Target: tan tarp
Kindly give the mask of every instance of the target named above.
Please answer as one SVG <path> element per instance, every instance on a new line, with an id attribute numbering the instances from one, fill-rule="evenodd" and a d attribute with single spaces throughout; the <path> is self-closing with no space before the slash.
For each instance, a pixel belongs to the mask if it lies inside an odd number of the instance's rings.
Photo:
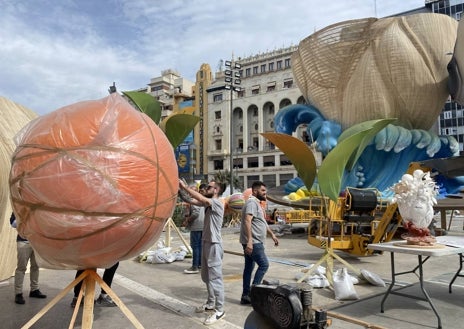
<path id="1" fill-rule="evenodd" d="M 406 128 L 430 129 L 443 107 L 448 95 L 446 84 L 448 75 L 447 68 L 456 39 L 458 22 L 448 16 L 439 14 L 417 14 L 415 15 L 379 19 L 370 18 L 341 22 L 327 27 L 311 35 L 300 42 L 299 49 L 292 55 L 292 69 L 298 85 L 306 99 L 320 110 L 326 118 L 340 122 L 344 129 L 362 121 L 384 118 L 398 118 L 398 124 Z"/>
<path id="2" fill-rule="evenodd" d="M 20 129 L 37 116 L 34 112 L 5 98 L 0 97 L 0 185 L 0 281 L 8 279 L 14 272 L 16 265 L 16 230 L 11 227 L 9 221 L 11 210 L 10 197 L 8 181 L 12 154 L 15 149 L 13 138 Z"/>

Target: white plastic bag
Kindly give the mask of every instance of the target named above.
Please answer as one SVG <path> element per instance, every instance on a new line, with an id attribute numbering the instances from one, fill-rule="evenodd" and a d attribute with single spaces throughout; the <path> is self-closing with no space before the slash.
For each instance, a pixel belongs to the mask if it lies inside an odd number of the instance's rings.
<path id="1" fill-rule="evenodd" d="M 359 299 L 350 276 L 348 273 L 346 268 L 341 269 L 343 270 L 338 270 L 334 273 L 333 278 L 333 284 L 335 296 L 335 300 L 352 300 Z"/>

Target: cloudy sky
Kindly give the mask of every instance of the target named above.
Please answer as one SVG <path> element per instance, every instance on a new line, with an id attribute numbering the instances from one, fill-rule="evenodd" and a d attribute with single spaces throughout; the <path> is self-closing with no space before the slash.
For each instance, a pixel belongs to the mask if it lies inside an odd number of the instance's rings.
<path id="1" fill-rule="evenodd" d="M 425 0 L 285 0 L 65 0 L 0 0 L 0 95 L 23 105 L 39 114 L 47 113 L 63 106 L 83 100 L 98 99 L 106 96 L 108 88 L 114 81 L 119 91 L 131 90 L 146 86 L 151 78 L 160 76 L 162 70 L 172 68 L 188 79 L 194 81 L 195 75 L 202 63 L 208 63 L 214 71 L 221 59 L 226 60 L 232 57 L 244 57 L 296 44 L 315 31 L 337 22 L 364 17 L 381 17 L 423 7 Z"/>

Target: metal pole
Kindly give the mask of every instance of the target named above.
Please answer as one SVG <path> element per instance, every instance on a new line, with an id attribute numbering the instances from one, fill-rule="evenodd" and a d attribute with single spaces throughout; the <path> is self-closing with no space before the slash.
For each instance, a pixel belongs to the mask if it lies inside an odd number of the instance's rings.
<path id="1" fill-rule="evenodd" d="M 233 132 L 234 134 L 233 125 L 233 84 L 230 89 L 230 140 L 230 163 L 229 167 L 230 173 L 230 195 L 234 194 L 233 193 L 233 187 L 234 183 L 233 178 Z"/>

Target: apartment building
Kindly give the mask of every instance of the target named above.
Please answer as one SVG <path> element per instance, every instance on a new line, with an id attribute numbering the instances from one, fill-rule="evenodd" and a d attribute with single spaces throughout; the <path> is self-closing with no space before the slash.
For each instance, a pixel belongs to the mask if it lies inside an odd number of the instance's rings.
<path id="1" fill-rule="evenodd" d="M 438 119 L 438 134 L 443 135 L 449 135 L 455 137 L 459 144 L 460 153 L 464 154 L 464 107 L 454 102 L 449 97 Z M 460 20 L 464 10 L 464 0 L 426 0 L 425 5 L 431 12 L 443 14 L 447 15 L 459 21 Z"/>
<path id="2" fill-rule="evenodd" d="M 283 185 L 298 174 L 288 158 L 261 135 L 262 132 L 274 132 L 274 115 L 280 109 L 291 104 L 304 104 L 305 100 L 295 82 L 293 76 L 290 59 L 297 46 L 292 46 L 248 57 L 232 60 L 232 64 L 238 64 L 239 69 L 234 69 L 238 74 L 232 78 L 240 80 L 239 90 L 227 89 L 226 77 L 226 69 L 221 68 L 215 75 L 215 79 L 207 89 L 208 97 L 208 115 L 207 120 L 209 129 L 208 140 L 208 169 L 207 174 L 211 176 L 218 170 L 231 170 L 245 188 L 249 186 L 254 180 L 261 180 L 269 187 L 273 187 Z M 301 126 L 294 136 L 309 142 L 305 132 L 305 127 Z M 232 144 L 232 152 L 229 151 Z"/>
<path id="3" fill-rule="evenodd" d="M 167 117 L 175 111 L 179 110 L 179 105 L 182 101 L 194 98 L 193 97 L 195 83 L 183 77 L 176 71 L 172 69 L 168 69 L 161 72 L 161 76 L 152 78 L 151 79 L 146 88 L 141 89 L 154 97 L 161 103 L 162 111 L 162 118 Z"/>

